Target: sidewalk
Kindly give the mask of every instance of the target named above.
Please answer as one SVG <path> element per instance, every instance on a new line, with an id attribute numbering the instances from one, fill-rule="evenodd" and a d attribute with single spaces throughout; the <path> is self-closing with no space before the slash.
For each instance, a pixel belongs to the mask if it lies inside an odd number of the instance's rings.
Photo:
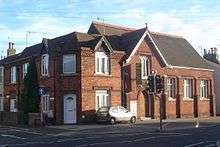
<path id="1" fill-rule="evenodd" d="M 187 118 L 169 119 L 163 120 L 163 126 L 165 130 L 173 130 L 184 129 L 195 128 L 196 126 L 197 125 L 201 127 L 204 127 L 204 124 L 207 123 L 215 125 L 218 124 L 220 125 L 220 117 L 210 117 L 208 118 Z M 121 127 L 125 127 L 132 126 L 131 124 L 127 124 L 121 123 L 119 124 L 114 125 L 104 124 L 86 124 L 68 125 L 51 126 L 47 126 L 47 128 L 60 129 L 64 130 L 77 131 L 82 131 L 87 130 L 104 128 Z M 135 125 L 133 126 L 138 126 L 146 124 L 149 129 L 152 130 L 158 129 L 159 121 L 158 119 L 148 119 L 141 121 L 137 121 Z"/>

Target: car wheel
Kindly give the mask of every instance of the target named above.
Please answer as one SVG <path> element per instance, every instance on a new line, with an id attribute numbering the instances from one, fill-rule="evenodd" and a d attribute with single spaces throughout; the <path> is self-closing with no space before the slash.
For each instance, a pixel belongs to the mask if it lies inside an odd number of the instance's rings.
<path id="1" fill-rule="evenodd" d="M 115 118 L 111 117 L 113 118 L 110 118 L 110 124 L 115 124 L 116 120 L 115 122 Z"/>
<path id="2" fill-rule="evenodd" d="M 135 123 L 136 121 L 136 117 L 134 116 L 132 117 L 131 117 L 130 121 L 131 123 Z"/>

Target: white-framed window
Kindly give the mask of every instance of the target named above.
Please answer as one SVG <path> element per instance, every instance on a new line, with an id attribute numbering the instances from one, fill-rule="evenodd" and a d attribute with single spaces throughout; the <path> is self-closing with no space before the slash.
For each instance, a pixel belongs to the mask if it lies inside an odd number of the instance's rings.
<path id="1" fill-rule="evenodd" d="M 193 86 L 192 79 L 184 79 L 184 98 L 191 98 L 192 100 L 193 96 Z"/>
<path id="2" fill-rule="evenodd" d="M 66 74 L 71 73 L 76 73 L 76 55 L 74 54 L 66 54 L 68 55 L 63 55 L 63 73 L 68 73 Z"/>
<path id="3" fill-rule="evenodd" d="M 43 108 L 41 108 L 43 112 L 48 112 L 49 110 L 49 96 L 47 93 L 46 95 L 42 95 L 41 98 L 41 107 Z"/>
<path id="4" fill-rule="evenodd" d="M 1 66 L 0 69 L 0 84 L 3 84 L 4 80 L 4 67 Z"/>
<path id="5" fill-rule="evenodd" d="M 206 80 L 201 80 L 200 83 L 200 98 L 207 98 L 208 96 L 208 81 Z"/>
<path id="6" fill-rule="evenodd" d="M 29 63 L 24 63 L 22 69 L 23 67 L 23 79 L 24 79 L 27 73 L 28 67 L 29 67 Z"/>
<path id="7" fill-rule="evenodd" d="M 106 106 L 110 106 L 110 100 L 109 95 L 107 90 L 96 90 L 95 97 L 96 98 L 95 103 L 95 109 L 97 110 L 101 107 Z"/>
<path id="8" fill-rule="evenodd" d="M 2 97 L 0 97 L 0 111 L 4 111 L 4 98 Z"/>
<path id="9" fill-rule="evenodd" d="M 11 69 L 11 83 L 16 83 L 16 66 L 12 66 Z"/>
<path id="10" fill-rule="evenodd" d="M 173 78 L 167 78 L 167 96 L 171 98 L 175 98 L 175 79 Z"/>
<path id="11" fill-rule="evenodd" d="M 13 99 L 10 99 L 10 112 L 17 112 L 17 100 L 15 98 L 11 98 Z"/>
<path id="12" fill-rule="evenodd" d="M 150 73 L 150 68 L 149 59 L 145 56 L 141 57 L 140 56 L 141 62 L 141 75 L 142 79 L 146 79 Z"/>
<path id="13" fill-rule="evenodd" d="M 104 53 L 106 52 L 96 52 L 95 55 L 95 70 L 97 74 L 109 74 L 109 67 L 110 69 L 109 64 L 109 57 Z"/>
<path id="14" fill-rule="evenodd" d="M 41 75 L 44 76 L 48 76 L 49 72 L 48 68 L 49 70 L 49 55 L 47 54 L 43 54 L 41 57 Z"/>

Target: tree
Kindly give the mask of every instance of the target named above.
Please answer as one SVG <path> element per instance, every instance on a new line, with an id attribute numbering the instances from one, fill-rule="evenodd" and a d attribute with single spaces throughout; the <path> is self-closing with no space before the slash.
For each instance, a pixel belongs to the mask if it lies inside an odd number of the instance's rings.
<path id="1" fill-rule="evenodd" d="M 24 115 L 24 123 L 27 124 L 28 122 L 28 113 L 35 113 L 39 112 L 39 102 L 38 89 L 37 72 L 35 63 L 33 58 L 28 67 L 26 76 L 24 78 L 24 87 L 23 91 L 21 95 L 21 109 Z"/>

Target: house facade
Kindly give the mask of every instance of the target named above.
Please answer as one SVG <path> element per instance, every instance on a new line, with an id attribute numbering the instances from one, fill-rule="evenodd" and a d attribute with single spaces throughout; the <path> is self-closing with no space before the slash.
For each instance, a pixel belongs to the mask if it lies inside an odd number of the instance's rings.
<path id="1" fill-rule="evenodd" d="M 52 39 L 43 39 L 41 43 L 25 48 L 22 53 L 10 56 L 1 61 L 1 66 L 4 70 L 3 79 L 4 91 L 3 102 L 4 111 L 18 112 L 20 110 L 19 106 L 23 85 L 23 79 L 26 73 L 30 61 L 34 60 L 36 64 L 37 70 L 39 89 L 39 98 L 41 101 L 41 111 L 49 116 L 54 118 L 57 124 L 71 124 L 94 120 L 95 113 L 98 108 L 104 106 L 117 106 L 122 105 L 136 114 L 138 118 L 157 118 L 159 115 L 159 98 L 147 92 L 146 87 L 146 83 L 148 75 L 155 72 L 163 77 L 164 81 L 165 89 L 162 94 L 163 106 L 163 114 L 165 118 L 215 116 L 215 101 L 213 85 L 213 70 L 196 52 L 190 44 L 182 37 L 158 33 L 150 32 L 147 27 L 140 29 L 134 29 L 94 22 L 93 21 L 87 33 L 74 32 L 69 34 Z"/>

